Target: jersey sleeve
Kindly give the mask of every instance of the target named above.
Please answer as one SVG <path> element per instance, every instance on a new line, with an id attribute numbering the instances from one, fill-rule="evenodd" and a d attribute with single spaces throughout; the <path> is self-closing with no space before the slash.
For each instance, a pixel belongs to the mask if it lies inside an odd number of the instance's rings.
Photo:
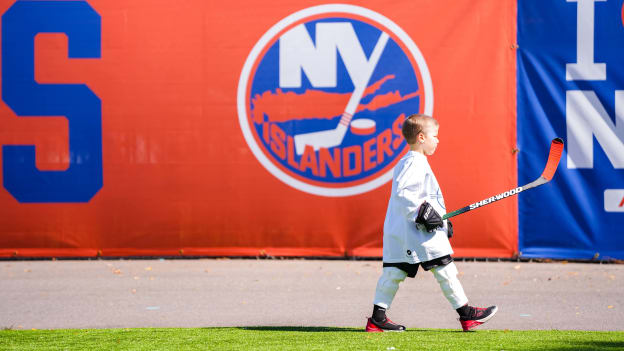
<path id="1" fill-rule="evenodd" d="M 396 180 L 396 197 L 401 205 L 400 207 L 404 215 L 409 222 L 414 222 L 418 212 L 418 210 L 426 198 L 426 194 L 424 190 L 425 171 L 423 167 L 418 167 L 418 163 L 410 162 L 398 173 Z"/>

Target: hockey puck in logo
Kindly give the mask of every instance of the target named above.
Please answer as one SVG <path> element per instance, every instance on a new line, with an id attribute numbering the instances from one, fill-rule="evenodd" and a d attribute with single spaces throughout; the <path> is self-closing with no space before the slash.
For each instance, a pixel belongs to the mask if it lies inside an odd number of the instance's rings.
<path id="1" fill-rule="evenodd" d="M 350 130 L 352 134 L 359 135 L 369 135 L 375 133 L 376 127 L 376 123 L 374 120 L 366 118 L 360 118 L 352 121 L 350 126 Z"/>

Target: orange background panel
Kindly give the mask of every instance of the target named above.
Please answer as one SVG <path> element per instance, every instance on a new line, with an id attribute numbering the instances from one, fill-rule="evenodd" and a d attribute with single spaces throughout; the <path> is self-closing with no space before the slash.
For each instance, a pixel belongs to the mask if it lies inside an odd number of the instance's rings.
<path id="1" fill-rule="evenodd" d="M 0 191 L 0 256 L 140 256 L 163 255 L 216 256 L 381 256 L 383 222 L 391 184 L 354 196 L 330 198 L 308 194 L 287 186 L 264 169 L 249 149 L 240 130 L 237 112 L 237 89 L 243 64 L 258 39 L 279 20 L 304 8 L 329 2 L 322 1 L 222 2 L 197 0 L 177 1 L 135 0 L 131 1 L 92 0 L 88 3 L 102 16 L 102 59 L 67 59 L 67 36 L 56 34 L 41 34 L 36 37 L 35 70 L 38 83 L 85 83 L 102 100 L 103 188 L 86 204 L 18 203 L 3 187 Z M 458 0 L 393 2 L 372 0 L 341 2 L 366 7 L 394 21 L 413 39 L 426 60 L 433 83 L 434 115 L 440 122 L 440 146 L 430 161 L 444 194 L 449 211 L 517 186 L 516 158 L 515 53 L 515 2 Z M 457 256 L 510 257 L 517 251 L 517 199 L 508 199 L 453 219 L 456 234 L 452 241 Z M 0 144 L 35 144 L 39 169 L 61 170 L 68 167 L 68 127 L 64 118 L 18 118 L 7 106 L 0 102 Z M 3 14 L 13 1 L 1 1 L 0 10 Z"/>

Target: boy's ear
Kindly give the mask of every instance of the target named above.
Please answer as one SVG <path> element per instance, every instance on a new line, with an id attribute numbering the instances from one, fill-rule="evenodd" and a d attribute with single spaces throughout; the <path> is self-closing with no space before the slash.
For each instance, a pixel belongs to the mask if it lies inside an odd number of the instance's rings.
<path id="1" fill-rule="evenodd" d="M 424 142 L 425 138 L 425 136 L 423 132 L 419 132 L 417 136 L 417 142 Z"/>

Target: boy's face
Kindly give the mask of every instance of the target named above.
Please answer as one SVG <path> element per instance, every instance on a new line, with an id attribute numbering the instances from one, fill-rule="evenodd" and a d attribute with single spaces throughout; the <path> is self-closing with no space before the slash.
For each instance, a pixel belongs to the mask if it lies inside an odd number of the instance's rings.
<path id="1" fill-rule="evenodd" d="M 425 128 L 422 133 L 423 137 L 421 140 L 422 142 L 422 149 L 425 155 L 429 156 L 433 155 L 436 150 L 438 143 L 439 143 L 438 134 L 439 127 L 434 125 L 430 125 Z"/>

